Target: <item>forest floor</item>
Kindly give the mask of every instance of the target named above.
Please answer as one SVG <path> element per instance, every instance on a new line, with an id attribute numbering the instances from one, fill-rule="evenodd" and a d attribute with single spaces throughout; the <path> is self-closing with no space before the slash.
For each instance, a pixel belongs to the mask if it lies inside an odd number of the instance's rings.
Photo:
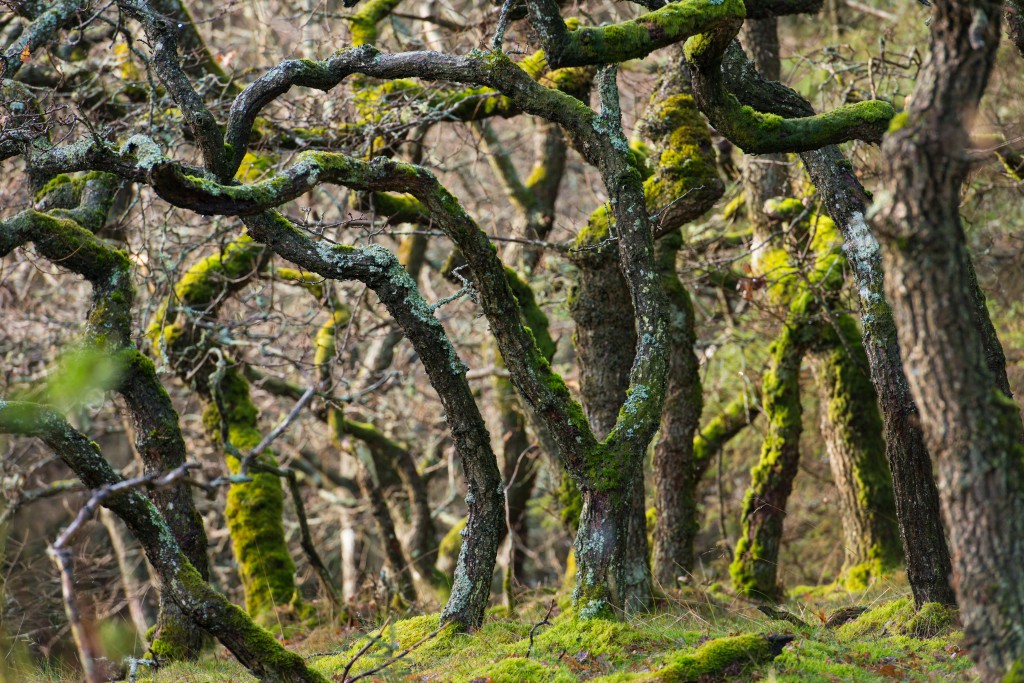
<path id="1" fill-rule="evenodd" d="M 663 600 L 655 612 L 620 621 L 574 619 L 566 595 L 535 594 L 510 616 L 505 608 L 492 608 L 482 629 L 468 636 L 438 629 L 438 614 L 385 618 L 360 628 L 321 626 L 286 639 L 287 647 L 306 656 L 313 667 L 331 680 L 342 681 L 371 671 L 362 681 L 472 681 L 500 683 L 593 681 L 597 682 L 656 681 L 972 681 L 978 679 L 963 645 L 956 614 L 932 604 L 916 612 L 905 581 L 898 577 L 881 580 L 865 591 L 852 593 L 838 587 L 795 589 L 773 617 L 715 587 L 688 591 Z M 151 671 L 142 666 L 134 679 L 139 683 L 217 683 L 255 680 L 221 648 L 199 662 L 174 664 Z M 858 618 L 837 626 L 846 608 L 866 608 Z M 52 671 L 29 681 L 70 681 L 75 679 Z"/>

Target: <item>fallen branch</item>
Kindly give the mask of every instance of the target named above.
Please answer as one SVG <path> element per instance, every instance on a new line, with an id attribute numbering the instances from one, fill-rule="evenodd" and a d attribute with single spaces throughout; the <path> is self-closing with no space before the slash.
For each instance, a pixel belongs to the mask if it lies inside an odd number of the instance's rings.
<path id="1" fill-rule="evenodd" d="M 771 619 L 781 621 L 785 621 L 802 628 L 811 628 L 808 624 L 791 613 L 765 605 L 760 605 L 757 609 Z"/>
<path id="2" fill-rule="evenodd" d="M 825 622 L 825 628 L 834 629 L 856 619 L 868 610 L 866 607 L 858 606 L 853 606 L 840 609 L 832 613 Z"/>

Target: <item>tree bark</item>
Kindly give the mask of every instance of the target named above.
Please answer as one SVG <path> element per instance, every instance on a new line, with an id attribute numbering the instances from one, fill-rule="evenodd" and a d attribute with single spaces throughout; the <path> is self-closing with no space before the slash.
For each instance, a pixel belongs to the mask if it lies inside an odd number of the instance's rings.
<path id="1" fill-rule="evenodd" d="M 909 582 L 917 605 L 929 602 L 955 605 L 955 595 L 950 583 L 951 567 L 930 454 L 925 444 L 917 408 L 909 387 L 900 354 L 895 322 L 884 291 L 880 248 L 864 220 L 871 199 L 853 172 L 851 162 L 837 146 L 830 146 L 800 155 L 830 215 L 843 237 L 844 249 L 856 283 L 862 307 L 863 343 L 884 422 L 887 460 L 890 466 Z M 746 104 L 785 116 L 806 116 L 815 113 L 809 103 L 792 90 L 778 83 L 764 80 L 735 43 L 727 53 L 722 73 L 730 89 Z"/>
<path id="2" fill-rule="evenodd" d="M 867 362 L 855 322 L 849 316 L 841 315 L 828 326 L 822 340 L 810 354 L 820 398 L 819 404 L 821 429 L 838 492 L 845 542 L 843 576 L 849 587 L 865 586 L 870 578 L 884 574 L 898 565 L 902 557 L 892 482 L 886 458 L 882 424 L 873 387 L 866 372 Z"/>
<path id="3" fill-rule="evenodd" d="M 979 330 L 976 290 L 959 212 L 961 187 L 967 175 L 969 130 L 990 74 L 999 41 L 1000 4 L 983 0 L 960 2 L 940 0 L 933 5 L 929 56 L 920 74 L 905 118 L 894 125 L 882 149 L 890 201 L 884 208 L 880 230 L 885 245 L 886 289 L 893 307 L 910 387 L 919 407 L 925 439 L 938 464 L 941 498 L 949 531 L 955 587 L 968 642 L 984 681 L 1019 678 L 1024 667 L 1024 584 L 1012 578 L 1024 562 L 1024 438 L 1018 406 L 1001 391 L 989 362 L 983 330 Z"/>

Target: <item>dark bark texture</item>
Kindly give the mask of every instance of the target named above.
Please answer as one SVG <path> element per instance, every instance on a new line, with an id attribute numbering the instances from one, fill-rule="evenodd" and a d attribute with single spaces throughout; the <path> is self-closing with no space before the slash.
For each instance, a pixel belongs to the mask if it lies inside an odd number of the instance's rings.
<path id="1" fill-rule="evenodd" d="M 930 54 L 919 76 L 905 119 L 894 125 L 885 142 L 883 157 L 890 199 L 883 212 L 880 227 L 885 246 L 886 290 L 892 303 L 909 384 L 918 405 L 926 442 L 938 465 L 941 499 L 950 534 L 954 582 L 966 635 L 984 681 L 997 681 L 1010 674 L 1017 679 L 1024 666 L 1024 584 L 1012 578 L 1024 561 L 1024 448 L 1019 407 L 1001 391 L 991 368 L 983 331 L 979 330 L 973 275 L 959 212 L 960 192 L 968 171 L 968 134 L 992 68 L 998 44 L 1001 4 L 987 1 L 954 2 L 941 0 L 933 4 Z"/>

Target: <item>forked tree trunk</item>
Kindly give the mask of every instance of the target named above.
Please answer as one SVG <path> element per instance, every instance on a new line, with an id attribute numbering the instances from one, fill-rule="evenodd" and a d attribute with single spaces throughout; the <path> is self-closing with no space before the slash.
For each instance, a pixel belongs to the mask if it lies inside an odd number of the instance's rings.
<path id="1" fill-rule="evenodd" d="M 636 334 L 629 293 L 613 249 L 606 245 L 577 252 L 578 281 L 570 296 L 570 311 L 576 324 L 574 339 L 580 371 L 581 398 L 593 431 L 598 438 L 606 436 L 614 426 L 626 397 L 625 393 L 636 348 Z M 613 608 L 631 612 L 649 606 L 652 590 L 644 499 L 643 469 L 639 466 L 632 471 L 615 473 L 620 485 L 604 490 L 581 490 L 583 505 L 575 545 L 578 579 L 575 599 L 583 605 L 593 597 L 586 592 L 594 585 L 608 591 Z M 595 221 L 613 221 L 609 214 L 599 210 L 590 221 L 596 229 L 591 246 L 598 245 L 607 236 L 608 224 L 594 226 Z M 578 243 L 585 246 L 588 233 L 583 232 Z"/>
<path id="2" fill-rule="evenodd" d="M 697 526 L 696 487 L 703 469 L 694 461 L 694 434 L 698 427 L 703 401 L 698 361 L 694 351 L 695 338 L 693 305 L 687 292 L 675 272 L 676 256 L 682 244 L 681 232 L 677 230 L 661 239 L 656 245 L 661 279 L 669 301 L 670 337 L 671 341 L 669 377 L 659 436 L 654 448 L 653 463 L 655 478 L 655 506 L 657 517 L 655 524 L 653 566 L 655 579 L 662 588 L 672 588 L 679 578 L 691 570 L 693 565 L 693 529 Z"/>

